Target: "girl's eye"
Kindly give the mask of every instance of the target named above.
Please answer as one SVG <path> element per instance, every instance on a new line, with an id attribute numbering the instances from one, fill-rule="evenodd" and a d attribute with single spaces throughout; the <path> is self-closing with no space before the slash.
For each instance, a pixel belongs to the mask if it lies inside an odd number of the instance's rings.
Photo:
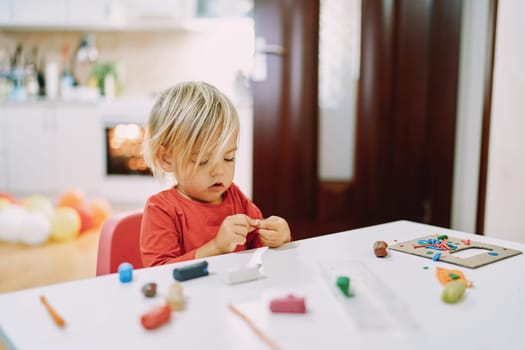
<path id="1" fill-rule="evenodd" d="M 199 162 L 199 166 L 203 166 L 207 164 L 208 162 L 208 160 L 203 161 Z"/>
<path id="2" fill-rule="evenodd" d="M 231 157 L 229 158 L 225 158 L 223 159 L 227 162 L 233 162 L 235 159 L 235 157 Z"/>

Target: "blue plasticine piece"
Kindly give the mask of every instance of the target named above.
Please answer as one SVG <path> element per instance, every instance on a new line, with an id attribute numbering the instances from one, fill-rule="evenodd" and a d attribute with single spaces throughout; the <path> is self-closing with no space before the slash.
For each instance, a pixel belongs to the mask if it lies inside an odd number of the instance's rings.
<path id="1" fill-rule="evenodd" d="M 175 268 L 173 271 L 173 276 L 175 280 L 179 281 L 183 281 L 199 277 L 209 275 L 208 269 L 208 265 L 207 261 L 201 261 L 201 262 L 179 268 Z"/>
<path id="2" fill-rule="evenodd" d="M 432 258 L 433 261 L 438 261 L 441 255 L 441 253 L 436 253 L 438 254 L 435 254 Z"/>
<path id="3" fill-rule="evenodd" d="M 120 282 L 125 283 L 132 281 L 133 277 L 133 265 L 127 262 L 124 262 L 119 265 L 118 270 Z"/>
<path id="4" fill-rule="evenodd" d="M 497 256 L 498 254 L 498 253 L 494 251 L 491 251 L 487 253 L 492 256 Z"/>

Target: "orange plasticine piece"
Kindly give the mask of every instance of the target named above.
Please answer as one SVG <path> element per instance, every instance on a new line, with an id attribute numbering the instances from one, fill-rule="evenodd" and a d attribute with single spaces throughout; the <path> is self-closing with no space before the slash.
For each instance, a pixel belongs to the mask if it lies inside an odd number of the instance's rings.
<path id="1" fill-rule="evenodd" d="M 466 287 L 468 288 L 472 287 L 472 282 L 467 280 L 466 279 L 463 273 L 459 270 L 451 270 L 440 267 L 436 267 L 436 275 L 439 281 L 442 285 L 445 285 L 452 280 L 454 280 L 448 275 L 452 273 L 459 276 L 460 277 L 456 280 L 459 280 L 464 282 Z"/>

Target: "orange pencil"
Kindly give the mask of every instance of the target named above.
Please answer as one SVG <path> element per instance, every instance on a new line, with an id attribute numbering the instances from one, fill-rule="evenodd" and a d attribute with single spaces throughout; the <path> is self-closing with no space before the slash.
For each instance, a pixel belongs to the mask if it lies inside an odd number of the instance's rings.
<path id="1" fill-rule="evenodd" d="M 40 299 L 42 303 L 46 308 L 46 309 L 53 319 L 56 325 L 57 325 L 62 328 L 65 327 L 65 322 L 64 320 L 48 302 L 44 295 L 40 295 Z"/>

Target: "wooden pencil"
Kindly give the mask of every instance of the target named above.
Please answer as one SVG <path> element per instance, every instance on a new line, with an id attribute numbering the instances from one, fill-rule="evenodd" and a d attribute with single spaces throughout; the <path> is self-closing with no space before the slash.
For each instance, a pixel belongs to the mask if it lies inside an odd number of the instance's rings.
<path id="1" fill-rule="evenodd" d="M 278 345 L 261 330 L 253 323 L 254 322 L 239 310 L 232 305 L 228 303 L 228 308 L 235 314 L 245 321 L 254 332 L 258 335 L 261 340 L 267 344 L 270 348 L 274 350 L 278 350 L 280 349 Z"/>
<path id="2" fill-rule="evenodd" d="M 48 302 L 44 295 L 40 295 L 40 300 L 45 307 L 48 312 L 57 326 L 64 328 L 65 326 L 65 322 L 64 320 L 57 312 Z"/>

